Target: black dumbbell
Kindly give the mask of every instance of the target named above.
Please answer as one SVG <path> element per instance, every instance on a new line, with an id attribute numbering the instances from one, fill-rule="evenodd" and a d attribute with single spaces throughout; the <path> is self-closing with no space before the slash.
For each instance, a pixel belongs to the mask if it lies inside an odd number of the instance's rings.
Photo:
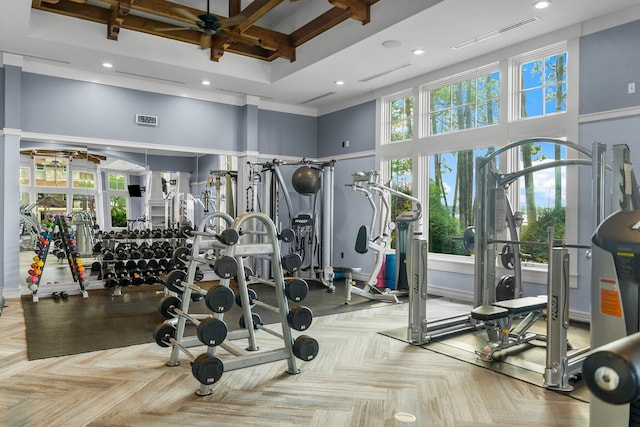
<path id="1" fill-rule="evenodd" d="M 204 344 L 208 346 L 218 346 L 226 339 L 228 331 L 226 324 L 221 320 L 214 317 L 206 317 L 202 319 L 198 319 L 188 313 L 181 310 L 181 301 L 178 297 L 168 295 L 162 298 L 159 303 L 159 311 L 165 318 L 169 319 L 181 316 L 188 320 L 195 325 L 198 339 Z"/>
<path id="2" fill-rule="evenodd" d="M 315 339 L 307 335 L 300 335 L 294 340 L 293 347 L 293 353 L 298 358 L 305 361 L 311 361 L 317 356 L 319 349 L 319 344 Z M 263 325 L 261 318 L 257 313 L 252 313 L 252 320 L 253 328 L 257 330 L 262 330 L 272 335 L 284 340 L 283 335 L 271 330 Z M 239 320 L 239 326 L 242 328 L 247 328 L 246 322 L 243 315 Z"/>
<path id="3" fill-rule="evenodd" d="M 205 303 L 210 310 L 217 313 L 223 313 L 228 311 L 233 307 L 235 296 L 232 290 L 227 286 L 216 284 L 208 290 L 206 290 L 200 287 L 189 283 L 184 280 L 187 278 L 187 273 L 180 270 L 172 270 L 166 277 L 165 282 L 165 286 L 171 291 L 178 293 L 183 293 L 186 287 L 197 293 L 204 295 Z"/>
<path id="4" fill-rule="evenodd" d="M 169 323 L 169 321 L 165 321 L 154 328 L 153 336 L 157 344 L 162 347 L 168 347 L 173 345 L 181 349 L 184 353 L 193 358 L 191 365 L 193 375 L 202 385 L 210 385 L 218 381 L 221 377 L 224 371 L 224 364 L 220 359 L 207 353 L 204 353 L 194 358 L 191 354 L 180 342 L 175 339 L 176 331 L 174 326 Z"/>
<path id="5" fill-rule="evenodd" d="M 116 275 L 113 271 L 107 271 L 104 275 L 104 286 L 107 288 L 113 288 L 117 286 L 118 285 L 118 281 Z"/>
<path id="6" fill-rule="evenodd" d="M 287 320 L 290 327 L 298 331 L 304 331 L 310 327 L 313 319 L 313 315 L 311 310 L 305 306 L 297 305 L 290 308 L 287 314 Z M 280 312 L 278 308 L 264 303 L 258 299 L 257 294 L 254 289 L 248 289 L 247 293 L 249 304 L 252 306 L 256 306 L 279 313 Z M 242 308 L 242 299 L 239 293 L 235 298 L 236 303 Z"/>

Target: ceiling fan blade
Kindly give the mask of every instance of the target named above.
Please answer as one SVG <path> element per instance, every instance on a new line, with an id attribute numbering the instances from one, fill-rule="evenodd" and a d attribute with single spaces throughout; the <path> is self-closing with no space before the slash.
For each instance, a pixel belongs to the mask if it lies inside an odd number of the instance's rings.
<path id="1" fill-rule="evenodd" d="M 184 17 L 189 19 L 195 22 L 199 22 L 200 18 L 196 15 L 186 10 L 179 8 L 174 8 L 175 12 L 183 16 Z"/>
<path id="2" fill-rule="evenodd" d="M 200 38 L 200 46 L 202 50 L 206 49 L 211 48 L 212 44 L 212 35 L 202 34 Z"/>

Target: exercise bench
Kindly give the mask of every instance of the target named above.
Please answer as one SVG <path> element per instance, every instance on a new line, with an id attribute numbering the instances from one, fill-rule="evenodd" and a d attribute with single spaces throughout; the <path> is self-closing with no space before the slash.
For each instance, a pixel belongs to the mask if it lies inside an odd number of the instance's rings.
<path id="1" fill-rule="evenodd" d="M 471 312 L 471 318 L 483 322 L 486 328 L 489 340 L 484 348 L 476 353 L 481 360 L 489 362 L 493 360 L 493 356 L 495 352 L 532 341 L 536 339 L 546 340 L 546 336 L 529 331 L 530 327 L 539 319 L 544 317 L 544 311 L 547 307 L 547 299 L 542 297 L 523 297 L 514 299 L 495 302 L 490 305 L 484 305 L 474 308 Z M 525 315 L 523 320 L 513 327 L 513 319 Z"/>

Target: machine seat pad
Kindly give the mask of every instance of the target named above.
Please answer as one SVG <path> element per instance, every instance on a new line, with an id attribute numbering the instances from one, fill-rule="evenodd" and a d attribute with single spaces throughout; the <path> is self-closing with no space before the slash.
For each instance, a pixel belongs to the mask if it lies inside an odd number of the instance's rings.
<path id="1" fill-rule="evenodd" d="M 368 252 L 369 246 L 369 231 L 367 227 L 363 225 L 359 229 L 356 240 L 355 250 L 357 253 L 364 254 Z"/>
<path id="2" fill-rule="evenodd" d="M 471 310 L 471 317 L 476 320 L 489 321 L 507 317 L 509 313 L 509 310 L 491 305 L 483 305 L 475 308 Z"/>
<path id="3" fill-rule="evenodd" d="M 333 268 L 334 272 L 339 273 L 348 273 L 359 272 L 363 269 L 359 267 L 336 267 L 334 266 Z"/>
<path id="4" fill-rule="evenodd" d="M 524 297 L 506 300 L 493 303 L 494 306 L 507 309 L 511 315 L 526 313 L 528 312 L 546 309 L 547 305 L 547 301 L 545 298 L 535 297 Z"/>

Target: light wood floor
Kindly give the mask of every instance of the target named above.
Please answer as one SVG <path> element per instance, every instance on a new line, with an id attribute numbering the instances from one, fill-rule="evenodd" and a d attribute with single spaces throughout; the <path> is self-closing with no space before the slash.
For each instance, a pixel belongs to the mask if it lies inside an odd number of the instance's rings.
<path id="1" fill-rule="evenodd" d="M 285 361 L 225 373 L 220 381 L 213 386 L 213 394 L 204 398 L 194 395 L 199 383 L 192 377 L 187 359 L 183 356 L 181 367 L 166 367 L 169 349 L 150 344 L 27 362 L 23 313 L 19 300 L 9 300 L 0 320 L 0 426 L 256 426 L 511 426 L 588 426 L 588 404 L 485 369 L 383 336 L 376 332 L 404 326 L 407 318 L 406 305 L 392 305 L 355 312 L 316 318 L 308 333 L 320 342 L 320 353 L 314 361 L 299 363 L 300 375 L 287 375 Z M 412 413 L 417 419 L 414 423 L 398 422 L 393 416 L 398 413 Z M 267 347 L 277 342 L 267 334 L 258 334 L 259 343 Z"/>

